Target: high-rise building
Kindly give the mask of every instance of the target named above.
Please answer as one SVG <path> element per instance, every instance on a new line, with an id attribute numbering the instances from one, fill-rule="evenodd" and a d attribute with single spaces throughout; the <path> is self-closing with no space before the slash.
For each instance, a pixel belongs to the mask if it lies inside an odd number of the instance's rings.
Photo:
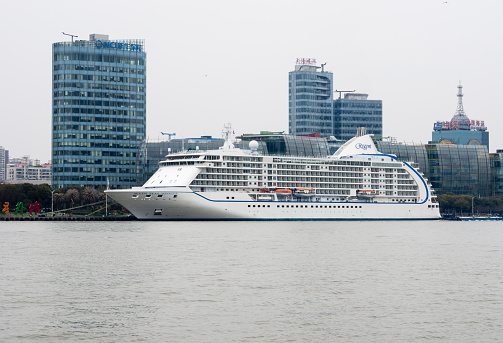
<path id="1" fill-rule="evenodd" d="M 382 137 L 382 100 L 368 100 L 368 94 L 350 93 L 346 93 L 343 98 L 336 99 L 334 102 L 334 131 L 333 135 L 337 138 L 343 140 L 348 140 L 355 136 L 358 127 L 365 127 L 368 134 L 372 134 L 376 137 Z"/>
<path id="2" fill-rule="evenodd" d="M 315 59 L 303 59 L 297 59 L 294 71 L 289 72 L 289 133 L 296 136 L 316 134 L 326 138 L 333 137 L 343 140 L 348 140 L 356 135 L 358 127 L 367 127 L 367 132 L 382 137 L 382 100 L 368 100 L 368 94 L 347 93 L 344 97 L 334 100 L 333 95 L 334 91 L 341 93 L 346 92 L 334 90 L 333 81 L 333 73 L 324 70 L 325 63 L 317 67 Z"/>
<path id="3" fill-rule="evenodd" d="M 434 130 L 432 134 L 432 142 L 474 145 L 482 145 L 487 147 L 489 151 L 489 133 L 485 125 L 484 121 L 478 120 L 470 120 L 464 111 L 462 99 L 463 98 L 462 85 L 459 83 L 457 98 L 458 98 L 457 107 L 455 114 L 450 121 L 439 121 L 434 124 Z"/>
<path id="4" fill-rule="evenodd" d="M 82 40 L 53 43 L 53 80 L 52 143 L 53 187 L 58 188 L 77 185 L 83 186 L 104 187 L 108 184 L 114 188 L 135 186 L 135 166 L 136 154 L 141 143 L 145 139 L 146 123 L 146 56 L 144 40 L 137 39 L 109 40 L 108 35 L 91 34 L 89 41 Z"/>
<path id="5" fill-rule="evenodd" d="M 9 161 L 9 151 L 4 148 L 1 145 L 0 147 L 0 181 L 2 181 L 6 180 L 7 172 L 7 165 Z"/>
<path id="6" fill-rule="evenodd" d="M 324 70 L 323 66 L 321 67 L 316 66 L 316 59 L 297 59 L 294 71 L 289 72 L 289 131 L 291 135 L 299 136 L 314 133 L 319 133 L 321 137 L 328 137 L 333 135 L 333 74 Z"/>

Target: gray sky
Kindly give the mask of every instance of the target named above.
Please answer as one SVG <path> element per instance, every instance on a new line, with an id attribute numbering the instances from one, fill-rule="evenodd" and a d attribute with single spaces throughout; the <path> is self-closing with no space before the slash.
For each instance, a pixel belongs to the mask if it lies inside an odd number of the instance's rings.
<path id="1" fill-rule="evenodd" d="M 70 40 L 60 32 L 72 33 L 87 41 L 90 33 L 108 34 L 110 39 L 141 38 L 146 40 L 147 62 L 147 134 L 150 139 L 161 138 L 159 131 L 176 132 L 176 138 L 210 135 L 219 138 L 224 124 L 230 121 L 236 133 L 257 133 L 261 130 L 288 131 L 288 72 L 293 70 L 297 58 L 315 58 L 334 74 L 334 88 L 369 93 L 369 99 L 383 99 L 384 135 L 397 137 L 401 141 L 427 142 L 431 137 L 433 123 L 438 120 L 450 120 L 456 111 L 458 81 L 463 83 L 465 113 L 470 119 L 484 120 L 490 132 L 490 152 L 503 148 L 503 135 L 497 133 L 503 126 L 500 99 L 503 65 L 502 61 L 503 3 L 499 0 L 403 0 L 249 1 L 229 0 L 164 1 L 136 0 L 107 1 L 3 0 L 0 4 L 2 41 L 3 47 L 0 59 L 2 67 L 0 145 L 10 150 L 11 158 L 26 155 L 46 161 L 51 158 L 51 43 Z"/>

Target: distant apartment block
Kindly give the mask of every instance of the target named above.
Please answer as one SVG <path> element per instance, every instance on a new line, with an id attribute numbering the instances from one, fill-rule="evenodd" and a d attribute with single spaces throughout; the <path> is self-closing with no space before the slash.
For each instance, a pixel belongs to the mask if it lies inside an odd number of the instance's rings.
<path id="1" fill-rule="evenodd" d="M 50 185 L 52 181 L 52 166 L 50 163 L 40 164 L 40 160 L 29 159 L 29 155 L 22 158 L 17 158 L 11 159 L 10 163 L 7 164 L 6 183 L 24 183 L 41 184 L 46 183 Z"/>
<path id="2" fill-rule="evenodd" d="M 4 148 L 1 145 L 0 147 L 0 181 L 2 181 L 6 180 L 7 170 L 7 164 L 9 160 L 9 151 Z"/>

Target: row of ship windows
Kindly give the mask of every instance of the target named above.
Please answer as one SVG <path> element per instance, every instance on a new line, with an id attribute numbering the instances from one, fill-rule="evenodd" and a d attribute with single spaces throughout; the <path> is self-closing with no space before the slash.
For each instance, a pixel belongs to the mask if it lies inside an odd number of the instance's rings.
<path id="1" fill-rule="evenodd" d="M 351 206 L 347 205 L 346 206 L 342 205 L 335 206 L 329 205 L 280 205 L 276 205 L 277 208 L 305 208 L 362 208 L 362 206 L 352 205 Z M 269 208 L 272 206 L 270 205 L 248 205 L 248 207 L 258 207 Z"/>
<path id="2" fill-rule="evenodd" d="M 152 196 L 152 194 L 147 194 L 146 196 L 145 194 L 145 199 L 150 199 Z M 138 198 L 138 194 L 133 194 L 132 197 L 133 199 L 137 199 Z M 163 194 L 159 194 L 158 193 L 157 198 L 162 198 L 163 196 Z M 174 193 L 173 198 L 177 198 L 177 194 L 175 194 Z"/>

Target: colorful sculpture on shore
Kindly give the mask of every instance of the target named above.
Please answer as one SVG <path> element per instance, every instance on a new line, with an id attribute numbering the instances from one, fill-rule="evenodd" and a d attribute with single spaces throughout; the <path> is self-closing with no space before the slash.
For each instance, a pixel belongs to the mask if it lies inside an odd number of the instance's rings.
<path id="1" fill-rule="evenodd" d="M 30 204 L 29 209 L 29 213 L 30 215 L 35 214 L 36 214 L 40 213 L 40 207 L 37 201 L 33 204 Z"/>
<path id="2" fill-rule="evenodd" d="M 9 209 L 9 202 L 5 202 L 3 205 L 3 210 L 1 211 L 5 213 L 5 215 L 9 215 L 10 214 Z"/>
<path id="3" fill-rule="evenodd" d="M 24 211 L 28 210 L 25 208 L 23 203 L 22 202 L 18 202 L 16 205 L 16 208 L 14 212 L 12 213 L 16 214 L 20 214 L 23 215 Z"/>

